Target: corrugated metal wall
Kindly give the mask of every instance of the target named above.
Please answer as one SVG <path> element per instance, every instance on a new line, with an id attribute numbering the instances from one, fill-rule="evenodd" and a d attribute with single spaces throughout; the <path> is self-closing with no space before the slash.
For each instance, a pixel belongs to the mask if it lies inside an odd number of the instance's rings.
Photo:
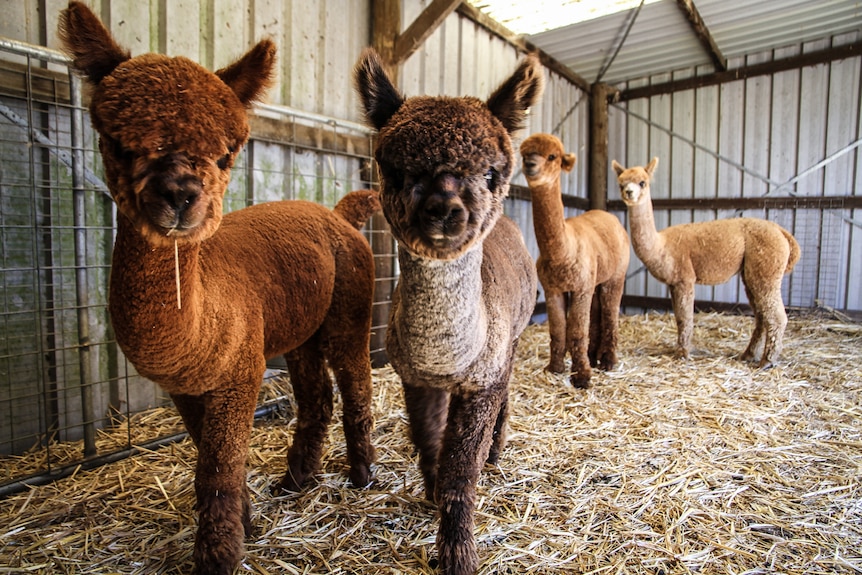
<path id="1" fill-rule="evenodd" d="M 612 106 L 610 116 L 610 157 L 625 165 L 644 165 L 655 155 L 661 159 L 652 187 L 652 199 L 661 199 L 793 197 L 805 199 L 860 195 L 860 85 L 862 58 L 856 57 L 820 65 L 664 95 L 634 100 Z M 792 274 L 785 278 L 783 292 L 786 305 L 808 307 L 818 302 L 837 309 L 862 310 L 862 214 L 832 201 L 809 201 L 805 206 L 801 204 L 780 209 L 734 210 L 709 210 L 689 209 L 655 210 L 656 227 L 742 215 L 773 220 L 793 233 L 802 247 L 802 257 Z M 667 288 L 647 274 L 633 253 L 626 295 L 668 297 Z M 748 303 L 739 278 L 720 286 L 697 286 L 696 300 L 709 302 Z M 829 47 L 823 43 L 813 43 L 749 57 L 746 61 L 730 62 L 730 68 L 750 65 Z M 670 75 L 655 76 L 619 88 L 623 90 L 685 78 L 692 71 L 683 71 Z M 620 200 L 613 172 L 609 170 L 609 200 Z M 857 40 L 855 35 L 836 40 Z"/>

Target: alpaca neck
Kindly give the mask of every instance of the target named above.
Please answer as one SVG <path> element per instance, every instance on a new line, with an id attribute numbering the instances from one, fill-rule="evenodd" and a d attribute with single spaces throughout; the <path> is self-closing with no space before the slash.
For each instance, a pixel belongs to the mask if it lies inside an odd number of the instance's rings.
<path id="1" fill-rule="evenodd" d="M 543 257 L 550 261 L 557 261 L 565 259 L 567 239 L 565 231 L 565 214 L 560 189 L 560 181 L 558 176 L 554 181 L 547 184 L 539 185 L 531 188 L 535 234 L 538 246 Z"/>
<path id="2" fill-rule="evenodd" d="M 487 334 L 487 318 L 482 299 L 481 267 L 484 253 L 480 244 L 455 260 L 433 260 L 418 258 L 399 247 L 400 277 L 399 281 L 400 307 L 395 323 L 402 346 L 414 367 L 425 372 L 441 375 L 457 373 L 471 365 L 484 348 Z"/>
<path id="3" fill-rule="evenodd" d="M 661 258 L 662 242 L 655 225 L 652 204 L 650 199 L 646 197 L 646 200 L 633 206 L 629 206 L 629 221 L 631 233 L 632 245 L 636 254 L 651 272 Z"/>
<path id="4" fill-rule="evenodd" d="M 179 245 L 175 256 L 174 247 L 154 247 L 147 242 L 125 218 L 121 217 L 114 249 L 110 285 L 110 311 L 117 338 L 127 356 L 142 374 L 152 377 L 160 376 L 193 346 L 202 346 L 201 335 L 205 330 L 201 329 L 198 290 L 199 282 L 198 263 L 200 244 Z M 177 292 L 177 275 L 179 275 L 180 293 Z"/>

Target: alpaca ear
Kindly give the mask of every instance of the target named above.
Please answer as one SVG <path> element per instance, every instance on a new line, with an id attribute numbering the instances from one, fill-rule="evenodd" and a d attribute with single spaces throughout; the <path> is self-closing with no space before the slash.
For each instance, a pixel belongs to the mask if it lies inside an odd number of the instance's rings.
<path id="1" fill-rule="evenodd" d="M 564 171 L 569 172 L 573 169 L 576 163 L 576 155 L 573 153 L 567 153 L 562 156 L 561 161 L 561 167 Z"/>
<path id="2" fill-rule="evenodd" d="M 489 98 L 486 104 L 493 115 L 499 119 L 510 134 L 522 128 L 529 108 L 538 101 L 542 93 L 544 85 L 544 77 L 543 68 L 536 54 L 531 54 L 523 59 L 511 77 L 504 82 Z"/>
<path id="3" fill-rule="evenodd" d="M 65 49 L 73 59 L 73 67 L 82 73 L 91 84 L 97 85 L 119 65 L 131 58 L 129 51 L 123 48 L 116 42 L 97 16 L 82 2 L 73 1 L 61 12 L 58 24 L 58 35 Z"/>
<path id="4" fill-rule="evenodd" d="M 626 169 L 615 160 L 612 160 L 612 167 L 615 172 L 618 176 L 622 174 L 625 170 Z"/>
<path id="5" fill-rule="evenodd" d="M 645 170 L 651 178 L 657 166 L 659 161 L 658 157 L 654 157 L 646 167 Z"/>
<path id="6" fill-rule="evenodd" d="M 376 51 L 371 48 L 366 48 L 362 53 L 354 69 L 354 87 L 361 99 L 365 116 L 372 126 L 380 130 L 398 110 L 404 102 L 404 98 L 394 86 L 384 69 L 382 62 Z"/>
<path id="7" fill-rule="evenodd" d="M 224 68 L 218 70 L 214 73 L 232 89 L 242 103 L 246 106 L 261 98 L 271 83 L 276 59 L 276 47 L 273 41 L 269 39 L 264 39 L 259 42 L 250 50 L 238 60 Z"/>

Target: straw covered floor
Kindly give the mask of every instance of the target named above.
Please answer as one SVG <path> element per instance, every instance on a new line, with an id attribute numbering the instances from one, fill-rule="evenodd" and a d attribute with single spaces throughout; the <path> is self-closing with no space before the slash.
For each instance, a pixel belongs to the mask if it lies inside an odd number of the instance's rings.
<path id="1" fill-rule="evenodd" d="M 589 390 L 572 389 L 565 377 L 544 373 L 548 357 L 547 325 L 532 325 L 521 340 L 510 396 L 509 442 L 496 467 L 486 466 L 479 483 L 475 531 L 483 574 L 669 574 L 862 573 L 862 328 L 830 314 L 792 313 L 781 364 L 764 372 L 731 357 L 744 349 L 753 322 L 749 317 L 703 313 L 695 316 L 694 357 L 687 361 L 671 359 L 676 332 L 672 316 L 652 313 L 621 318 L 621 366 L 612 373 L 596 372 Z M 252 436 L 248 479 L 253 496 L 255 531 L 238 574 L 433 574 L 436 510 L 423 499 L 422 482 L 408 434 L 399 381 L 389 367 L 375 370 L 376 483 L 365 490 L 349 488 L 341 424 L 333 425 L 318 480 L 301 494 L 273 498 L 268 489 L 284 472 L 293 408 L 288 397 L 277 417 L 257 422 Z M 189 573 L 195 526 L 193 483 L 195 448 L 185 440 L 0 500 L 0 573 Z M 179 421 L 170 408 L 149 414 L 145 423 L 175 430 Z"/>

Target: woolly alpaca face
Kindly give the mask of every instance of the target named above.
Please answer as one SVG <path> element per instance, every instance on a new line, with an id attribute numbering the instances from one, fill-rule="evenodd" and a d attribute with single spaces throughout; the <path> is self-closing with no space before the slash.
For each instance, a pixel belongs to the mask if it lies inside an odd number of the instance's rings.
<path id="1" fill-rule="evenodd" d="M 381 203 L 386 217 L 399 244 L 417 257 L 446 260 L 456 258 L 481 241 L 493 227 L 503 210 L 503 199 L 507 196 L 514 163 L 510 134 L 520 128 L 528 109 L 540 96 L 543 83 L 542 68 L 535 57 L 526 58 L 511 77 L 486 102 L 470 97 L 417 97 L 406 99 L 393 87 L 375 51 L 365 50 L 355 69 L 355 82 L 368 120 L 379 132 L 375 155 L 381 176 Z"/>
<path id="2" fill-rule="evenodd" d="M 520 151 L 523 162 L 523 172 L 530 186 L 538 186 L 553 183 L 560 174 L 561 170 L 568 172 L 572 170 L 576 161 L 576 156 L 572 153 L 566 153 L 561 141 L 553 135 L 547 134 L 535 134 L 524 140 L 520 147 Z"/>
<path id="3" fill-rule="evenodd" d="M 654 157 L 646 167 L 642 167 L 638 166 L 627 169 L 620 165 L 616 160 L 612 161 L 612 167 L 617 174 L 621 197 L 627 206 L 633 206 L 650 200 L 649 183 L 652 176 L 658 163 L 658 158 Z"/>
<path id="4" fill-rule="evenodd" d="M 119 210 L 152 245 L 165 246 L 175 242 L 199 242 L 211 236 L 221 223 L 223 197 L 229 181 L 231 166 L 248 137 L 247 106 L 262 93 L 268 83 L 275 57 L 275 47 L 269 40 L 261 42 L 234 64 L 213 73 L 186 58 L 147 54 L 132 58 L 126 50 L 118 46 L 96 16 L 82 3 L 72 2 L 60 17 L 60 38 L 74 58 L 74 65 L 93 86 L 90 109 L 92 122 L 100 137 L 99 143 L 109 188 Z"/>

